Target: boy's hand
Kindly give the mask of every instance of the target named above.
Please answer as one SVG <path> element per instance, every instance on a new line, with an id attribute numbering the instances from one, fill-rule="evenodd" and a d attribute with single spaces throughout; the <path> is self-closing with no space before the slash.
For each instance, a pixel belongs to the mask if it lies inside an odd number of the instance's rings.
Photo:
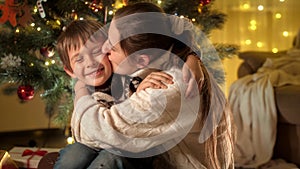
<path id="1" fill-rule="evenodd" d="M 162 89 L 168 88 L 166 84 L 172 84 L 173 82 L 173 77 L 170 75 L 164 72 L 152 72 L 140 83 L 137 89 L 137 93 L 138 92 L 147 88 Z"/>
<path id="2" fill-rule="evenodd" d="M 204 75 L 202 71 L 200 58 L 197 56 L 193 55 L 189 55 L 184 65 L 182 70 L 183 74 L 183 79 L 188 85 L 185 95 L 185 97 L 190 98 L 191 98 L 197 95 L 197 93 L 200 94 L 204 78 Z M 198 83 L 194 83 L 194 78 L 195 80 Z"/>

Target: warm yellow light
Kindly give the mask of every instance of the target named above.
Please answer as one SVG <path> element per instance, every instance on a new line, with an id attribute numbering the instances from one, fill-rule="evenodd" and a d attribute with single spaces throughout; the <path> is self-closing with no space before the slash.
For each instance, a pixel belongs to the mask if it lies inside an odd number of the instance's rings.
<path id="1" fill-rule="evenodd" d="M 35 23 L 31 23 L 30 26 L 34 27 L 35 25 Z"/>
<path id="2" fill-rule="evenodd" d="M 263 11 L 264 10 L 264 6 L 262 5 L 260 5 L 256 8 L 260 11 Z"/>
<path id="3" fill-rule="evenodd" d="M 41 27 L 37 27 L 37 31 L 41 31 Z"/>
<path id="4" fill-rule="evenodd" d="M 194 18 L 192 18 L 192 22 L 195 22 L 197 20 Z"/>
<path id="5" fill-rule="evenodd" d="M 183 14 L 182 16 L 181 14 L 180 18 L 184 18 Z"/>
<path id="6" fill-rule="evenodd" d="M 34 7 L 34 10 L 33 10 L 35 14 L 38 10 L 37 7 Z"/>
<path id="7" fill-rule="evenodd" d="M 68 137 L 67 140 L 68 145 L 69 144 L 73 144 L 75 142 L 73 138 L 74 137 Z"/>
<path id="8" fill-rule="evenodd" d="M 58 20 L 56 20 L 56 23 L 59 25 L 61 25 L 61 22 Z"/>
<path id="9" fill-rule="evenodd" d="M 272 51 L 274 53 L 278 53 L 278 49 L 277 48 L 273 48 Z"/>
<path id="10" fill-rule="evenodd" d="M 109 15 L 113 15 L 113 11 L 111 9 L 108 13 Z"/>
<path id="11" fill-rule="evenodd" d="M 253 42 L 249 39 L 247 39 L 246 41 L 245 39 L 245 44 L 248 45 L 249 45 Z"/>
<path id="12" fill-rule="evenodd" d="M 285 31 L 281 34 L 285 37 L 288 37 L 289 36 L 289 32 L 287 31 Z"/>
<path id="13" fill-rule="evenodd" d="M 246 3 L 244 4 L 243 5 L 244 10 L 245 9 L 249 9 L 250 7 L 250 5 Z"/>
<path id="14" fill-rule="evenodd" d="M 256 23 L 256 20 L 251 20 L 250 23 L 252 25 L 256 25 L 257 21 Z"/>
<path id="15" fill-rule="evenodd" d="M 84 18 L 82 17 L 80 17 L 79 20 L 84 20 Z"/>
<path id="16" fill-rule="evenodd" d="M 255 29 L 256 31 L 257 27 L 256 25 L 252 25 L 248 27 L 249 29 L 254 31 Z"/>
<path id="17" fill-rule="evenodd" d="M 257 42 L 257 44 L 256 44 L 258 48 L 259 48 L 263 47 L 263 43 L 261 42 Z"/>
<path id="18" fill-rule="evenodd" d="M 19 28 L 17 28 L 15 32 L 18 33 L 20 32 Z"/>
<path id="19" fill-rule="evenodd" d="M 160 0 L 158 0 L 157 3 L 160 4 L 163 2 Z"/>
<path id="20" fill-rule="evenodd" d="M 86 1 L 85 4 L 87 5 L 89 2 Z"/>
<path id="21" fill-rule="evenodd" d="M 279 0 L 280 2 L 284 2 L 286 0 Z"/>
<path id="22" fill-rule="evenodd" d="M 276 19 L 279 19 L 283 16 L 279 13 L 276 13 L 275 16 Z"/>
<path id="23" fill-rule="evenodd" d="M 50 64 L 49 61 L 46 61 L 45 64 L 47 66 L 51 65 Z"/>
<path id="24" fill-rule="evenodd" d="M 34 63 L 30 63 L 29 66 L 32 67 L 34 66 Z"/>
<path id="25" fill-rule="evenodd" d="M 55 60 L 51 60 L 51 64 L 55 64 Z"/>

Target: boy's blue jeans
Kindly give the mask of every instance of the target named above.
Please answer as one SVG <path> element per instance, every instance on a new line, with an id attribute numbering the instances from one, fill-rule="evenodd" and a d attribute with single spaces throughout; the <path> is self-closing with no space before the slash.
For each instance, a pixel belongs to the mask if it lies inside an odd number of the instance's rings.
<path id="1" fill-rule="evenodd" d="M 128 162 L 126 158 L 119 156 L 113 154 L 105 150 L 100 150 L 98 151 L 91 148 L 83 144 L 76 142 L 76 143 L 68 145 L 59 152 L 60 153 L 59 157 L 54 166 L 54 169 L 133 169 L 133 168 Z"/>

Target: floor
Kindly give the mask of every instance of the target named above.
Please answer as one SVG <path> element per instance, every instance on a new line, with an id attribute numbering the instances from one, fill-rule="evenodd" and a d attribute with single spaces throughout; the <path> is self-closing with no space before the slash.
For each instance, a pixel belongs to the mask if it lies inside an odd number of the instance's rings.
<path id="1" fill-rule="evenodd" d="M 56 148 L 60 148 L 64 147 L 67 143 L 66 140 L 65 131 L 62 129 L 37 129 L 35 130 L 20 131 L 10 132 L 0 132 L 0 149 L 3 150 L 9 150 L 15 146 L 30 147 L 41 147 Z"/>

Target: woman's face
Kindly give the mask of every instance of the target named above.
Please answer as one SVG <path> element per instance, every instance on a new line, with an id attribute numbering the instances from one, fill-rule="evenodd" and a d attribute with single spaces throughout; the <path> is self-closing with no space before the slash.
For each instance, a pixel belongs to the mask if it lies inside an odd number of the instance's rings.
<path id="1" fill-rule="evenodd" d="M 103 46 L 103 48 L 102 48 L 104 53 L 108 53 L 108 57 L 111 62 L 112 66 L 114 72 L 120 74 L 130 74 L 137 70 L 137 66 L 134 62 L 134 61 L 129 59 L 124 50 L 121 48 L 120 43 L 120 33 L 119 31 L 116 27 L 114 23 L 115 22 L 111 22 L 108 33 L 108 39 Z"/>

